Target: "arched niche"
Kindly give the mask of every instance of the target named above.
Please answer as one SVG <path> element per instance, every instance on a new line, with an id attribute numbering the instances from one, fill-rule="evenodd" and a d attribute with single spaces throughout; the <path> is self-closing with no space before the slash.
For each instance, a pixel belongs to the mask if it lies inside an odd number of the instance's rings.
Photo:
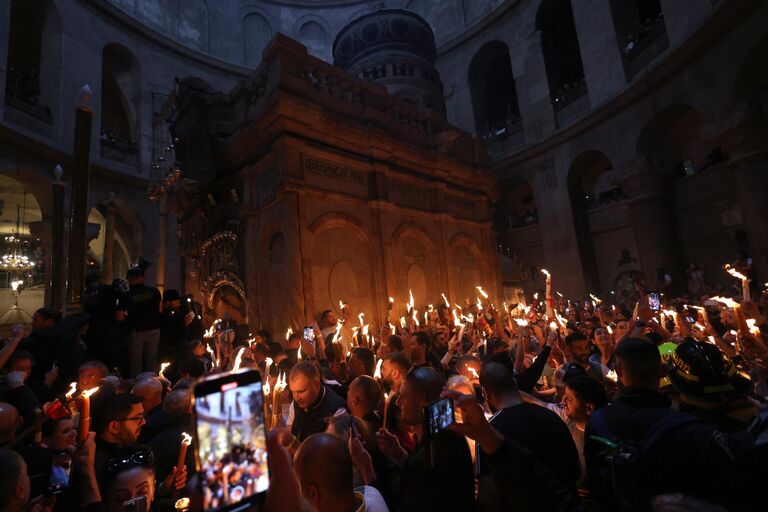
<path id="1" fill-rule="evenodd" d="M 637 152 L 638 156 L 644 157 L 654 170 L 668 180 L 672 180 L 694 174 L 706 166 L 708 157 L 708 150 L 701 139 L 700 130 L 703 121 L 701 113 L 697 110 L 687 105 L 673 105 L 662 110 L 646 123 L 641 132 L 637 144 Z"/>
<path id="2" fill-rule="evenodd" d="M 251 12 L 245 16 L 243 20 L 244 46 L 244 63 L 246 67 L 252 68 L 256 68 L 262 60 L 262 55 L 273 35 L 273 31 L 267 19 L 257 12 Z"/>
<path id="3" fill-rule="evenodd" d="M 455 297 L 451 297 L 451 301 L 464 307 L 465 302 L 475 303 L 478 292 L 475 286 L 483 286 L 487 291 L 496 283 L 484 283 L 484 277 L 481 265 L 481 253 L 477 243 L 469 234 L 461 233 L 453 237 L 449 245 L 451 274 L 454 285 L 454 293 Z"/>
<path id="4" fill-rule="evenodd" d="M 313 236 L 309 243 L 313 302 L 317 313 L 326 309 L 334 309 L 339 313 L 338 302 L 342 300 L 350 304 L 355 315 L 361 312 L 368 318 L 373 318 L 377 310 L 373 301 L 378 300 L 376 276 L 377 269 L 369 237 L 355 219 L 339 214 L 327 214 L 315 222 L 310 228 Z"/>
<path id="5" fill-rule="evenodd" d="M 393 235 L 394 261 L 396 293 L 406 301 L 410 290 L 413 294 L 417 309 L 421 309 L 426 305 L 434 302 L 440 298 L 440 293 L 444 291 L 439 289 L 441 281 L 441 262 L 436 247 L 424 228 L 414 223 L 407 223 L 400 226 Z"/>
<path id="6" fill-rule="evenodd" d="M 555 109 L 561 108 L 573 98 L 586 92 L 586 87 L 578 37 L 576 29 L 570 0 L 542 0 L 536 15 L 535 25 L 541 36 L 541 42 L 550 93 Z"/>
<path id="7" fill-rule="evenodd" d="M 6 101 L 27 111 L 34 112 L 35 117 L 51 123 L 60 98 L 62 33 L 60 17 L 53 3 L 48 0 L 11 0 L 10 19 L 8 37 L 8 54 L 6 64 Z"/>
<path id="8" fill-rule="evenodd" d="M 604 153 L 596 150 L 589 150 L 578 155 L 573 161 L 569 170 L 567 181 L 571 210 L 573 217 L 576 243 L 578 248 L 585 285 L 589 290 L 601 290 L 600 281 L 589 219 L 589 210 L 599 204 L 593 196 L 597 186 L 601 181 L 601 176 L 613 168 L 612 163 Z"/>
<path id="9" fill-rule="evenodd" d="M 488 138 L 501 138 L 507 136 L 520 121 L 520 114 L 514 76 L 511 64 L 508 45 L 500 41 L 491 41 L 482 46 L 474 56 L 469 67 L 469 82 L 474 112 L 476 132 L 484 134 Z"/>
<path id="10" fill-rule="evenodd" d="M 111 43 L 104 46 L 102 53 L 102 68 L 100 138 L 102 149 L 102 156 L 127 162 L 136 161 L 130 157 L 137 154 L 140 137 L 141 78 L 138 60 L 132 52 L 124 46 L 117 43 Z"/>
<path id="11" fill-rule="evenodd" d="M 516 178 L 508 182 L 504 187 L 497 201 L 494 216 L 494 223 L 497 230 L 503 230 L 511 228 L 517 228 L 529 225 L 538 224 L 538 210 L 534 190 L 530 183 L 520 178 Z"/>

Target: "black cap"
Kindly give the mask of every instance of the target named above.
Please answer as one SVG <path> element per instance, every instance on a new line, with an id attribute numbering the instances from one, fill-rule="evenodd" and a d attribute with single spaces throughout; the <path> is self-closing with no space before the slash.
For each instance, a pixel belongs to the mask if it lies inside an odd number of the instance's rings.
<path id="1" fill-rule="evenodd" d="M 133 267 L 129 268 L 126 274 L 127 279 L 128 278 L 135 277 L 141 277 L 145 276 L 143 270 L 138 267 Z"/>
<path id="2" fill-rule="evenodd" d="M 181 298 L 180 294 L 179 294 L 178 290 L 172 289 L 168 289 L 164 291 L 163 296 L 163 301 L 170 302 L 168 301 L 180 300 Z"/>
<path id="3" fill-rule="evenodd" d="M 751 378 L 739 369 L 715 344 L 688 338 L 679 345 L 670 359 L 669 379 L 677 391 L 683 395 L 701 401 L 720 403 L 745 396 L 751 388 Z"/>

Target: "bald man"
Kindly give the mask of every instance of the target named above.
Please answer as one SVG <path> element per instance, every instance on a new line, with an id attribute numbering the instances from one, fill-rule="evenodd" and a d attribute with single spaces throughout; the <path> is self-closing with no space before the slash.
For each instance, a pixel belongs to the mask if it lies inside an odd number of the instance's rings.
<path id="1" fill-rule="evenodd" d="M 0 402 L 0 446 L 6 446 L 14 441 L 16 437 L 16 432 L 21 424 L 21 418 L 16 408 L 12 405 L 6 402 Z"/>
<path id="2" fill-rule="evenodd" d="M 149 377 L 138 381 L 131 390 L 132 394 L 141 397 L 145 413 L 145 415 L 149 415 L 157 407 L 162 403 L 163 385 L 161 381 L 156 377 Z"/>
<path id="3" fill-rule="evenodd" d="M 318 512 L 354 512 L 362 510 L 369 512 L 388 512 L 385 502 L 376 489 L 366 486 L 360 489 L 364 492 L 357 492 L 353 487 L 353 465 L 345 439 L 331 434 L 321 433 L 309 436 L 298 449 L 294 461 L 296 474 L 299 480 L 302 494 Z M 333 465 L 327 462 L 333 460 Z"/>
<path id="4" fill-rule="evenodd" d="M 379 404 L 382 392 L 380 386 L 376 380 L 369 376 L 363 375 L 353 380 L 350 384 L 347 396 L 347 407 L 352 416 L 368 422 L 374 432 L 378 430 L 381 426 L 381 422 L 379 418 L 375 413 L 378 409 Z"/>

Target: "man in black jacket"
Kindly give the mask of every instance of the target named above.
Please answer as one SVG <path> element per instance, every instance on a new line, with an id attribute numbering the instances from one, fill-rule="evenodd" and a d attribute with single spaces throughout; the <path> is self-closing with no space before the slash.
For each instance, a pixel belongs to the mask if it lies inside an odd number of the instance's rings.
<path id="1" fill-rule="evenodd" d="M 324 432 L 327 426 L 326 418 L 334 416 L 339 413 L 346 412 L 344 400 L 322 383 L 319 371 L 314 365 L 308 362 L 300 362 L 291 369 L 288 380 L 289 387 L 293 397 L 292 409 L 293 417 L 291 424 L 291 432 L 300 442 L 315 433 Z"/>
<path id="2" fill-rule="evenodd" d="M 490 421 L 492 426 L 506 437 L 522 444 L 543 464 L 575 495 L 580 472 L 578 452 L 568 428 L 555 413 L 544 408 L 524 402 L 519 392 L 513 375 L 506 367 L 497 363 L 485 363 L 479 379 L 489 403 L 496 412 Z M 487 458 L 481 454 L 480 459 L 480 500 L 485 510 L 514 510 L 516 503 L 506 503 L 490 477 Z"/>
<path id="3" fill-rule="evenodd" d="M 475 509 L 473 469 L 470 450 L 464 437 L 444 429 L 436 434 L 427 435 L 423 417 L 423 407 L 438 399 L 444 384 L 441 376 L 432 368 L 423 367 L 411 369 L 405 377 L 397 402 L 401 412 L 401 422 L 411 426 L 417 440 L 415 452 L 410 454 L 401 446 L 396 436 L 383 428 L 377 434 L 377 443 L 380 449 L 399 469 L 399 510 L 403 512 L 446 511 L 471 511 Z"/>
<path id="4" fill-rule="evenodd" d="M 606 510 L 619 510 L 619 502 L 637 502 L 646 507 L 652 497 L 661 494 L 677 492 L 721 504 L 731 510 L 749 510 L 757 503 L 765 503 L 760 495 L 762 487 L 754 480 L 758 473 L 753 460 L 754 450 L 748 439 L 724 434 L 702 420 L 673 411 L 669 400 L 659 392 L 659 381 L 663 369 L 658 348 L 645 339 L 627 338 L 618 345 L 616 352 L 616 372 L 623 386 L 611 404 L 592 415 L 585 431 L 585 456 L 590 488 L 593 494 Z M 631 487 L 613 485 L 606 477 L 605 451 L 608 445 L 598 438 L 607 439 L 617 444 L 636 446 L 640 452 Z M 658 432 L 650 437 L 648 432 Z"/>

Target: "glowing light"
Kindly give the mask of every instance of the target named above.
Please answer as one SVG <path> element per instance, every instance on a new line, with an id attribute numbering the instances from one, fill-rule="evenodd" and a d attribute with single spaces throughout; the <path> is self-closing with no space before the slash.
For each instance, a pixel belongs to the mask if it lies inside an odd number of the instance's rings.
<path id="1" fill-rule="evenodd" d="M 589 295 L 592 299 L 592 300 L 598 304 L 602 303 L 602 300 L 597 297 L 593 294 L 590 293 Z"/>
<path id="2" fill-rule="evenodd" d="M 479 381 L 479 376 L 477 372 L 474 367 L 469 366 L 468 368 L 467 366 L 468 371 L 472 374 L 474 379 L 478 379 Z"/>
<path id="3" fill-rule="evenodd" d="M 408 309 L 413 311 L 415 303 L 414 298 L 412 292 L 413 291 L 409 289 L 409 298 Z"/>
<path id="4" fill-rule="evenodd" d="M 171 364 L 170 362 L 163 362 L 160 367 L 159 374 L 160 376 L 165 377 L 164 372 Z"/>
<path id="5" fill-rule="evenodd" d="M 460 327 L 463 325 L 460 320 L 458 316 L 455 307 L 452 311 L 453 318 L 454 320 L 454 324 L 456 327 Z"/>
<path id="6" fill-rule="evenodd" d="M 537 292 L 533 294 L 533 298 L 534 300 L 538 300 L 538 296 L 539 296 L 538 292 Z"/>
<path id="7" fill-rule="evenodd" d="M 709 299 L 720 303 L 726 306 L 727 307 L 732 308 L 739 307 L 739 303 L 729 298 L 721 297 L 717 296 Z"/>
<path id="8" fill-rule="evenodd" d="M 187 432 L 182 432 L 182 439 L 181 444 L 188 446 L 192 445 L 192 440 L 193 440 L 192 436 L 186 433 Z"/>
<path id="9" fill-rule="evenodd" d="M 285 337 L 285 338 L 287 342 L 293 333 L 293 331 L 291 327 L 289 327 L 286 332 Z"/>
<path id="10" fill-rule="evenodd" d="M 74 395 L 77 389 L 77 382 L 71 382 L 70 387 L 69 391 L 65 394 L 65 396 L 67 400 L 71 399 Z"/>
<path id="11" fill-rule="evenodd" d="M 550 322 L 549 325 L 550 329 L 554 331 L 555 329 L 556 331 L 558 327 L 556 322 L 552 321 L 554 322 Z"/>
<path id="12" fill-rule="evenodd" d="M 233 370 L 237 370 L 240 369 L 242 356 L 245 349 L 245 347 L 241 347 L 238 351 L 233 366 Z M 299 354 L 298 358 L 301 359 L 301 349 L 299 346 Z"/>
<path id="13" fill-rule="evenodd" d="M 99 386 L 83 391 L 82 393 L 82 396 L 86 398 L 90 398 L 90 396 L 91 396 L 99 390 Z"/>
<path id="14" fill-rule="evenodd" d="M 760 328 L 756 326 L 756 321 L 757 320 L 749 318 L 751 319 L 746 319 L 746 322 L 748 326 L 749 330 L 752 335 L 756 335 L 756 336 L 761 334 Z"/>
<path id="15" fill-rule="evenodd" d="M 743 281 L 748 281 L 749 279 L 743 274 L 738 271 L 729 264 L 725 264 L 724 269 L 732 276 Z"/>
<path id="16" fill-rule="evenodd" d="M 489 297 L 487 293 L 485 292 L 481 286 L 476 286 L 476 290 L 477 289 L 484 299 L 488 299 Z"/>
<path id="17" fill-rule="evenodd" d="M 528 321 L 523 319 L 516 318 L 514 319 L 518 326 L 523 327 L 524 327 L 529 325 Z"/>
<path id="18" fill-rule="evenodd" d="M 441 293 L 441 295 L 443 299 L 446 306 L 446 307 L 450 308 L 450 304 L 445 294 L 446 293 Z M 767 285 L 768 287 L 768 284 Z"/>
<path id="19" fill-rule="evenodd" d="M 541 273 L 542 273 L 546 276 L 547 280 L 551 279 L 551 275 L 549 271 L 545 269 L 541 269 Z"/>
<path id="20" fill-rule="evenodd" d="M 607 332 L 612 335 L 614 334 L 613 330 L 610 325 L 607 325 L 606 328 Z"/>
<path id="21" fill-rule="evenodd" d="M 607 374 L 606 373 L 606 378 L 607 378 L 613 382 L 615 383 L 618 381 L 618 377 L 616 372 L 614 371 L 616 370 L 609 370 Z"/>
<path id="22" fill-rule="evenodd" d="M 382 378 L 381 371 L 382 366 L 383 362 L 383 359 L 379 359 L 376 366 L 374 374 L 374 378 L 379 380 Z"/>

